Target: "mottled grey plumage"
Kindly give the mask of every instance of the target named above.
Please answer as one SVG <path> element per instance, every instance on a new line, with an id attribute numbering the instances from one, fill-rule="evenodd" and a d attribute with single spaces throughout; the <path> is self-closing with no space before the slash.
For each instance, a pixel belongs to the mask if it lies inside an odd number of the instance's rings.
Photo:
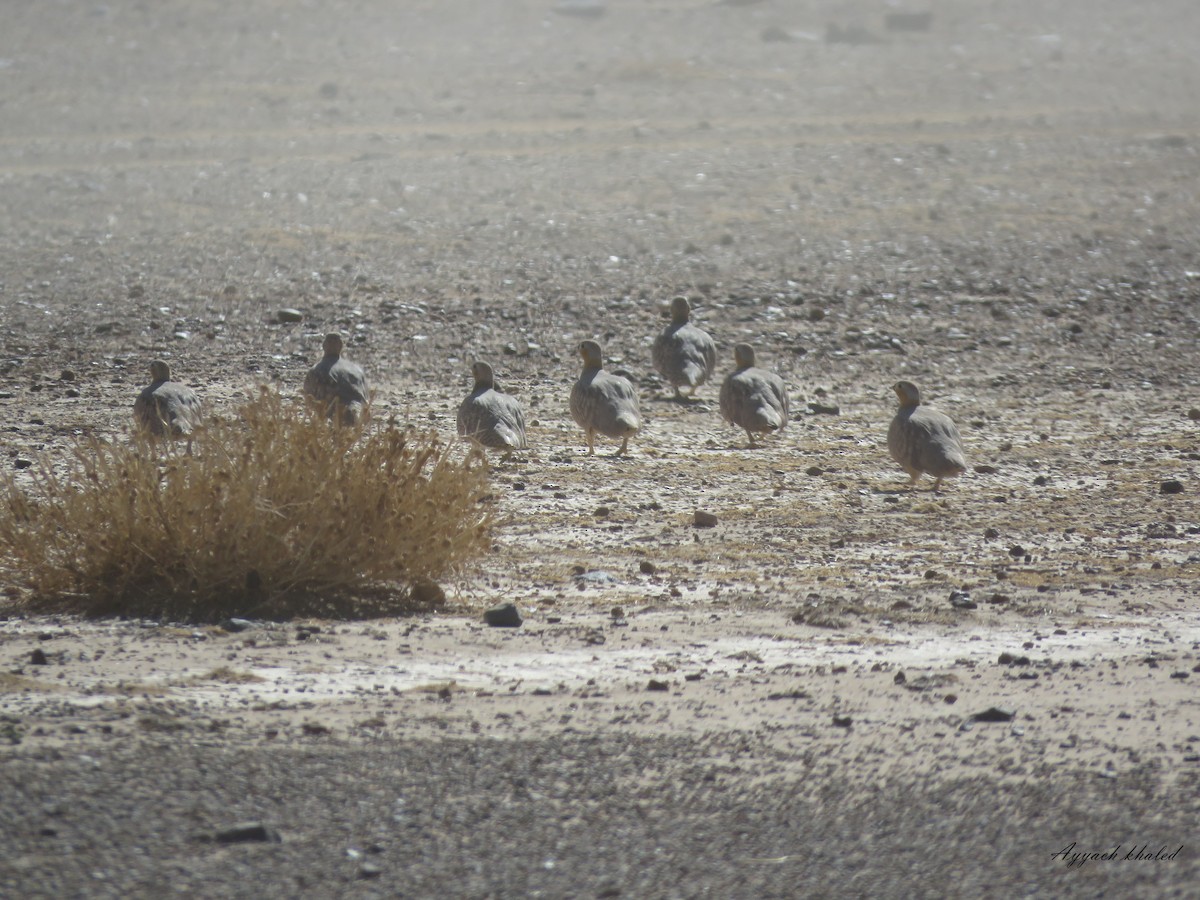
<path id="1" fill-rule="evenodd" d="M 472 373 L 475 381 L 473 390 L 460 404 L 457 415 L 457 429 L 460 436 L 485 447 L 507 451 L 527 449 L 526 425 L 521 405 L 515 398 L 495 389 L 493 370 L 488 363 L 480 361 L 473 364 Z"/>
<path id="2" fill-rule="evenodd" d="M 615 455 L 626 453 L 629 438 L 637 432 L 640 426 L 640 416 L 637 394 L 632 384 L 626 378 L 603 371 L 601 347 L 595 341 L 585 340 L 579 346 L 578 350 L 583 359 L 583 372 L 573 386 L 570 397 L 570 409 L 574 419 L 586 432 L 589 456 L 594 453 L 594 437 L 597 432 L 611 438 L 620 438 L 622 442 Z"/>
<path id="3" fill-rule="evenodd" d="M 324 356 L 306 375 L 303 389 L 310 402 L 329 418 L 333 418 L 336 412 L 339 424 L 350 425 L 358 423 L 369 411 L 369 389 L 363 369 L 357 364 L 342 358 L 343 340 L 338 333 L 329 333 L 323 341 Z"/>
<path id="4" fill-rule="evenodd" d="M 755 367 L 755 350 L 748 343 L 738 343 L 735 348 L 735 370 L 726 377 L 720 391 L 719 398 L 721 414 L 729 423 L 747 430 L 750 447 L 755 447 L 755 433 L 773 432 L 784 428 L 788 421 L 789 407 L 787 394 L 783 381 L 777 374 Z"/>
<path id="5" fill-rule="evenodd" d="M 938 491 L 943 478 L 958 475 L 966 470 L 966 462 L 959 433 L 952 419 L 943 413 L 922 405 L 919 389 L 909 381 L 899 381 L 893 387 L 901 406 L 890 424 L 888 435 L 888 446 L 891 457 L 910 475 L 910 485 L 914 485 L 923 473 L 935 477 L 934 492 Z"/>
<path id="6" fill-rule="evenodd" d="M 690 323 L 690 304 L 685 297 L 675 297 L 671 304 L 672 322 L 656 339 L 652 347 L 652 360 L 657 371 L 673 386 L 675 398 L 682 398 L 680 387 L 689 387 L 689 396 L 693 395 L 696 388 L 710 379 L 716 367 L 716 346 L 712 339 L 705 331 Z"/>
<path id="7" fill-rule="evenodd" d="M 152 383 L 143 389 L 135 401 L 133 410 L 136 424 L 153 435 L 189 439 L 202 418 L 202 404 L 194 390 L 184 384 L 171 381 L 170 367 L 167 362 L 155 360 L 151 363 L 150 368 Z"/>

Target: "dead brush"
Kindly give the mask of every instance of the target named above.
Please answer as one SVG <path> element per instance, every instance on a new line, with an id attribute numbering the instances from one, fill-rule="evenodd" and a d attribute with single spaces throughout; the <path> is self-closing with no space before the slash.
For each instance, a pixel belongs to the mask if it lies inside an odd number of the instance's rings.
<path id="1" fill-rule="evenodd" d="M 285 403 L 276 392 L 264 389 L 231 420 L 212 420 L 194 436 L 192 455 L 146 435 L 132 435 L 127 442 L 90 439 L 78 443 L 62 471 L 44 464 L 25 488 L 8 475 L 0 485 L 0 568 L 20 590 L 18 606 L 33 612 L 67 612 L 209 623 L 233 616 L 281 619 L 302 615 L 363 616 L 402 613 L 441 594 L 428 584 L 457 573 L 490 546 L 486 464 L 477 454 L 455 456 L 433 433 L 416 433 L 391 423 L 341 429 Z"/>

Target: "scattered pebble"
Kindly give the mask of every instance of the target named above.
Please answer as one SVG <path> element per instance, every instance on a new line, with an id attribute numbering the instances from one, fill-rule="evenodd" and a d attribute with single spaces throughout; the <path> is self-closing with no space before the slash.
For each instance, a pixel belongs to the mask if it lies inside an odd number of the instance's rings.
<path id="1" fill-rule="evenodd" d="M 703 528 L 715 527 L 718 523 L 718 518 L 715 514 L 702 510 L 697 510 L 694 515 L 694 527 Z"/>
<path id="2" fill-rule="evenodd" d="M 1172 479 L 1161 482 L 1160 489 L 1160 494 L 1178 494 L 1184 492 L 1184 486 L 1181 481 Z"/>
<path id="3" fill-rule="evenodd" d="M 281 308 L 276 313 L 276 321 L 281 324 L 298 323 L 302 322 L 304 318 L 304 314 L 299 310 L 292 308 Z"/>

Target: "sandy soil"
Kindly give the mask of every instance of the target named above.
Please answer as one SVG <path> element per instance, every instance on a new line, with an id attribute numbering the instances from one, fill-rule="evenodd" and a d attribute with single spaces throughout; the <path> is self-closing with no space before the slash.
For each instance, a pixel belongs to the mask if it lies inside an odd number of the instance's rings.
<path id="1" fill-rule="evenodd" d="M 499 514 L 493 554 L 453 585 L 445 615 L 404 621 L 256 623 L 247 630 L 26 617 L 14 606 L 0 624 L 6 808 L 49 809 L 80 755 L 121 765 L 130 747 L 215 747 L 273 758 L 421 747 L 450 756 L 484 738 L 575 753 L 563 741 L 668 741 L 670 759 L 726 760 L 718 779 L 748 810 L 773 793 L 806 797 L 805 817 L 840 835 L 838 801 L 800 785 L 835 784 L 856 811 L 880 788 L 896 804 L 918 782 L 956 830 L 979 824 L 977 779 L 1018 804 L 988 833 L 995 856 L 975 845 L 924 873 L 926 891 L 1183 894 L 1200 876 L 1193 838 L 1200 754 L 1200 541 L 1200 233 L 1199 32 L 1194 4 L 933 2 L 930 31 L 888 31 L 885 2 L 609 2 L 602 17 L 561 14 L 544 2 L 308 3 L 122 2 L 11 9 L 0 37 L 0 462 L 24 478 L 28 461 L 59 456 L 79 434 L 120 434 L 150 358 L 163 357 L 219 411 L 267 381 L 296 392 L 326 330 L 341 329 L 374 381 L 376 414 L 427 424 L 450 438 L 473 358 L 486 358 L 528 411 L 532 451 L 493 467 Z M 650 365 L 650 345 L 675 294 L 688 295 L 729 371 L 734 342 L 747 339 L 788 384 L 795 420 L 758 450 L 718 416 L 715 383 L 679 405 Z M 786 896 L 801 880 L 761 871 L 782 852 L 745 850 L 687 880 L 646 858 L 641 882 L 615 863 L 583 877 L 529 865 L 492 880 L 409 882 L 410 894 L 666 896 Z M 971 470 L 939 494 L 909 488 L 884 446 L 896 378 L 910 378 L 961 427 Z M 588 457 L 565 403 L 584 337 L 638 384 L 645 423 L 628 458 Z M 64 858 L 40 845 L 44 814 L 4 818 L 10 856 L 0 886 L 26 894 L 121 891 L 121 877 L 88 881 L 95 865 L 120 870 L 107 843 Z M 1092 863 L 1084 876 L 1049 857 L 1072 839 L 1091 852 L 1134 841 L 1185 847 L 1172 861 Z M 890 850 L 860 862 L 869 880 L 839 882 L 845 893 L 919 897 Z M 404 882 L 332 868 L 278 891 L 404 891 Z M 512 600 L 527 617 L 520 630 L 486 629 L 481 610 Z M 85 803 L 75 826 L 121 830 Z M 166 883 L 140 875 L 122 888 L 154 896 Z M 187 830 L 220 827 L 220 809 L 191 816 Z M 739 812 L 714 807 L 714 820 L 737 834 Z M 238 892 L 206 867 L 208 893 Z M 993 706 L 1013 713 L 1007 722 L 975 721 Z M 297 811 L 290 835 L 320 827 Z M 285 306 L 305 313 L 299 325 L 276 321 Z M 715 528 L 694 527 L 697 509 L 717 515 Z M 671 795 L 663 811 L 700 801 Z"/>

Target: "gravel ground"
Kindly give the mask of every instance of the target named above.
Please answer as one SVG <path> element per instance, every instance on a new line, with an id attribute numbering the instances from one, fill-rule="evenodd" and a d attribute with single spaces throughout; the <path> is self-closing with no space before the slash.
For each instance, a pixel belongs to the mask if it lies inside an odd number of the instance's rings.
<path id="1" fill-rule="evenodd" d="M 0 39 L 0 464 L 23 483 L 35 462 L 59 460 L 80 435 L 120 435 L 151 358 L 163 358 L 220 413 L 266 382 L 294 394 L 333 328 L 372 376 L 376 412 L 451 433 L 476 357 L 526 406 L 532 450 L 492 469 L 498 513 L 494 552 L 448 589 L 450 610 L 433 619 L 216 628 L 23 616 L 13 583 L 1 628 L 0 892 L 23 896 L 517 896 L 1187 896 L 1196 883 L 1197 708 L 1200 437 L 1199 31 L 1193 2 L 935 2 L 929 31 L 889 31 L 881 2 L 607 2 L 603 16 L 564 15 L 549 2 L 250 2 L 113 2 L 10 9 Z M 650 347 L 678 293 L 717 340 L 722 378 L 741 339 L 788 384 L 795 419 L 757 450 L 718 417 L 715 383 L 680 405 L 650 365 Z M 910 490 L 884 447 L 896 379 L 908 378 L 960 425 L 970 470 L 937 494 Z M 565 403 L 584 337 L 638 385 L 645 422 L 628 458 L 588 457 Z M 199 839 L 246 820 L 275 828 L 281 842 L 223 844 Z M 527 623 L 504 636 L 477 623 L 482 609 L 505 600 L 519 604 Z M 1122 853 L 1074 867 L 1050 856 L 1074 842 L 1076 851 Z M 1181 850 L 1173 859 L 1123 860 L 1141 846 Z M 994 705 L 1015 712 L 1007 723 L 972 719 Z M 716 515 L 716 527 L 694 528 L 697 509 Z"/>

